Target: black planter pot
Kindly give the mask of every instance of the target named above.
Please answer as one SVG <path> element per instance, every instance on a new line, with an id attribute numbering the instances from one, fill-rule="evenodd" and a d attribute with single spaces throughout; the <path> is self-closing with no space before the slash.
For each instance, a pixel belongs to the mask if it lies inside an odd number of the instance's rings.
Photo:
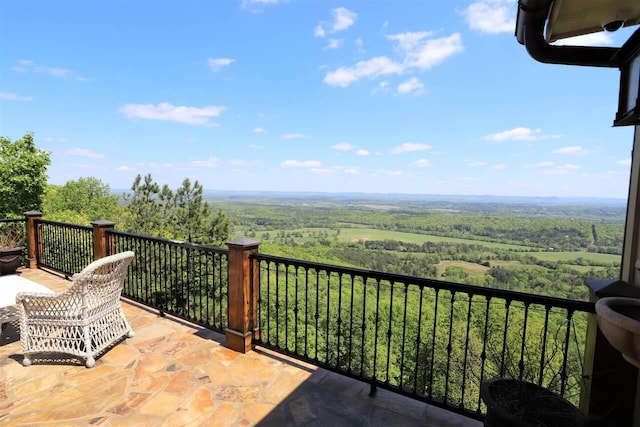
<path id="1" fill-rule="evenodd" d="M 585 418 L 578 408 L 554 392 L 529 382 L 512 379 L 497 378 L 484 382 L 481 386 L 480 395 L 487 407 L 484 425 L 488 427 L 536 427 L 543 426 L 566 427 L 581 427 L 585 425 Z"/>
<path id="2" fill-rule="evenodd" d="M 10 248 L 0 248 L 0 275 L 13 274 L 15 273 L 17 268 L 22 264 L 24 247 L 14 247 Z"/>

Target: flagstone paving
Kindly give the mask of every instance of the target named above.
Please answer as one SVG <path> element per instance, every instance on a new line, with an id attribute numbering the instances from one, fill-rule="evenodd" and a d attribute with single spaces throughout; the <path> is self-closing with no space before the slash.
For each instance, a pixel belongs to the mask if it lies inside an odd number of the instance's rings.
<path id="1" fill-rule="evenodd" d="M 87 369 L 81 360 L 53 357 L 23 368 L 21 350 L 17 332 L 8 326 L 6 338 L 0 347 L 0 425 L 15 426 L 327 426 L 333 427 L 348 426 L 481 426 L 480 422 L 380 389 L 373 398 L 368 395 L 369 385 L 283 356 L 260 348 L 246 354 L 236 353 L 224 347 L 224 336 L 179 320 L 158 316 L 156 312 L 123 299 L 123 309 L 136 335 L 123 341 L 98 358 L 94 368 Z M 69 283 L 62 278 L 42 270 L 22 269 L 20 275 L 57 291 L 63 290 Z"/>

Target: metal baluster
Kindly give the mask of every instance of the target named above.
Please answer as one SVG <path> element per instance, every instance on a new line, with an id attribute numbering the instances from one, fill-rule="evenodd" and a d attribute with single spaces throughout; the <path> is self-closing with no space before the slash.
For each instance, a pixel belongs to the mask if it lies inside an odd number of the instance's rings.
<path id="1" fill-rule="evenodd" d="M 528 317 L 529 307 L 529 303 L 525 303 L 524 322 L 522 335 L 521 352 L 519 364 L 519 379 L 522 380 L 524 372 L 524 356 L 526 340 L 527 330 Z"/>
<path id="2" fill-rule="evenodd" d="M 408 293 L 409 284 L 406 281 L 404 284 L 404 299 L 403 320 L 402 345 L 401 354 L 400 371 L 400 375 L 399 386 L 402 390 L 403 384 L 405 370 L 404 369 L 406 336 L 407 320 Z"/>
<path id="3" fill-rule="evenodd" d="M 468 304 L 467 319 L 466 330 L 465 345 L 463 363 L 462 387 L 461 394 L 461 401 L 459 407 L 464 409 L 464 401 L 466 388 L 467 368 L 468 356 L 469 342 L 471 318 L 471 312 L 472 302 L 474 294 L 468 294 Z"/>
<path id="4" fill-rule="evenodd" d="M 447 347 L 448 354 L 446 366 L 445 383 L 444 398 L 444 402 L 447 403 L 448 401 L 448 394 L 450 374 L 450 365 L 452 353 L 452 338 L 453 332 L 454 312 L 454 308 L 455 298 L 456 292 L 451 290 L 450 314 L 449 323 L 449 337 Z"/>

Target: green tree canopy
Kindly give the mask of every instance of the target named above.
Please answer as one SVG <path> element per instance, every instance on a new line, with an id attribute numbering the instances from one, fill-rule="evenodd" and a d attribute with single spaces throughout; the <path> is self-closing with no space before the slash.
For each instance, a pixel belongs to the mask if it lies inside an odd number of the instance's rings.
<path id="1" fill-rule="evenodd" d="M 62 186 L 49 186 L 44 199 L 44 211 L 48 219 L 66 222 L 85 224 L 101 219 L 111 220 L 117 223 L 121 221 L 123 208 L 118 204 L 118 196 L 111 194 L 109 185 L 94 177 L 83 177 L 76 180 L 69 181 Z"/>
<path id="2" fill-rule="evenodd" d="M 50 163 L 50 153 L 36 147 L 32 133 L 28 133 L 20 139 L 13 141 L 4 137 L 0 137 L 0 217 L 19 217 L 26 211 L 42 209 L 42 203 L 47 183 L 46 170 Z"/>
<path id="3" fill-rule="evenodd" d="M 137 233 L 205 244 L 221 245 L 228 239 L 230 223 L 228 216 L 220 210 L 215 214 L 203 197 L 203 186 L 196 181 L 192 184 L 189 179 L 185 179 L 182 184 L 175 192 L 171 191 L 167 185 L 159 186 L 148 173 L 143 179 L 139 174 L 135 179 L 132 188 L 132 194 L 122 196 L 126 202 L 127 218 L 125 228 Z"/>

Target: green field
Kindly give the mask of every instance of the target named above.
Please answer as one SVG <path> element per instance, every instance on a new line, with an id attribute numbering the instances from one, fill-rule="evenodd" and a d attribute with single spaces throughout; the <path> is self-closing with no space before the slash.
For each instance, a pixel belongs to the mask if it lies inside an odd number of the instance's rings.
<path id="1" fill-rule="evenodd" d="M 621 256 L 616 255 L 578 251 L 533 251 L 529 246 L 506 244 L 477 240 L 445 237 L 415 233 L 410 233 L 369 228 L 349 228 L 340 228 L 338 233 L 336 229 L 326 228 L 299 228 L 286 230 L 286 234 L 292 238 L 298 243 L 314 242 L 323 235 L 332 240 L 336 238 L 340 242 L 353 242 L 374 240 L 378 241 L 391 240 L 416 244 L 421 244 L 427 242 L 440 242 L 456 244 L 481 245 L 489 249 L 500 249 L 526 253 L 541 261 L 557 262 L 564 263 L 580 271 L 588 271 L 590 267 L 582 268 L 578 265 L 574 265 L 577 259 L 582 258 L 587 262 L 602 265 L 619 265 Z M 277 238 L 284 230 L 264 230 L 256 233 L 256 238 L 260 239 L 267 233 L 271 239 Z"/>
<path id="2" fill-rule="evenodd" d="M 557 252 L 532 252 L 528 254 L 531 255 L 542 261 L 561 262 L 566 262 L 570 263 L 574 261 L 578 258 L 582 258 L 592 263 L 605 264 L 619 264 L 621 261 L 621 256 L 608 254 L 585 252 L 582 251 L 578 252 L 573 251 L 571 252 L 563 252 L 559 251 Z"/>
<path id="3" fill-rule="evenodd" d="M 410 243 L 421 244 L 427 242 L 442 242 L 456 244 L 481 245 L 488 248 L 521 251 L 531 251 L 532 248 L 528 246 L 505 244 L 468 239 L 452 238 L 439 236 L 392 231 L 369 228 L 344 228 L 340 230 L 339 241 L 346 242 L 351 242 L 371 240 L 393 240 Z"/>

